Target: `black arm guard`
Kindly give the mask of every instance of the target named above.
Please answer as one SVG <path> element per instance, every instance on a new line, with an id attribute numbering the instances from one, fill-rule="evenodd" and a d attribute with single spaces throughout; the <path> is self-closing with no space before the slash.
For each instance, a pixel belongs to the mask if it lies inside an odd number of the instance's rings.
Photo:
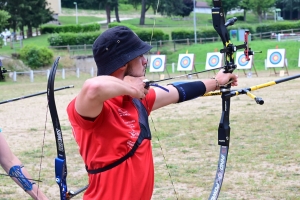
<path id="1" fill-rule="evenodd" d="M 204 83 L 200 81 L 194 81 L 192 82 L 177 82 L 169 84 L 172 85 L 178 90 L 179 95 L 179 99 L 178 103 L 196 98 L 204 95 L 206 91 L 206 87 Z"/>

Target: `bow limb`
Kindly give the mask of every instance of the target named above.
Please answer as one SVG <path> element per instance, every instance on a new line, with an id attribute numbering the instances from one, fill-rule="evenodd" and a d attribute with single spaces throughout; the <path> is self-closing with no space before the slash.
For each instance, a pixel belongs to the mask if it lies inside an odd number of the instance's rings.
<path id="1" fill-rule="evenodd" d="M 58 57 L 55 61 L 51 69 L 48 81 L 47 90 L 47 94 L 49 110 L 51 115 L 56 142 L 57 153 L 57 157 L 55 159 L 55 174 L 56 182 L 59 186 L 60 190 L 60 199 L 62 200 L 66 200 L 67 198 L 67 180 L 66 182 L 67 175 L 67 171 L 66 156 L 65 151 L 62 134 L 61 128 L 57 112 L 54 95 L 54 83 L 56 71 L 60 57 Z"/>
<path id="2" fill-rule="evenodd" d="M 51 69 L 48 81 L 47 90 L 48 105 L 51 116 L 53 126 L 56 142 L 57 153 L 57 157 L 55 159 L 55 178 L 60 190 L 60 199 L 63 200 L 68 200 L 75 196 L 84 191 L 88 188 L 89 184 L 81 188 L 74 192 L 75 191 L 68 191 L 67 188 L 67 169 L 66 156 L 63 139 L 61 128 L 58 115 L 57 112 L 54 95 L 54 84 L 56 71 L 59 61 L 60 57 L 58 57 L 55 61 Z"/>
<path id="3" fill-rule="evenodd" d="M 222 185 L 225 173 L 226 166 L 228 153 L 229 149 L 230 135 L 229 117 L 230 105 L 230 97 L 226 94 L 230 93 L 231 84 L 219 87 L 222 94 L 222 113 L 219 125 L 218 132 L 218 144 L 220 145 L 220 149 L 218 165 L 214 182 L 211 193 L 208 199 L 213 200 L 218 199 L 219 194 L 221 190 Z M 236 67 L 234 63 L 234 58 L 233 54 L 236 50 L 236 47 L 232 45 L 226 28 L 224 15 L 221 0 L 213 0 L 212 16 L 214 28 L 217 32 L 221 38 L 224 46 L 224 50 L 223 48 L 220 53 L 224 53 L 226 60 L 225 59 L 224 73 L 232 73 Z M 235 20 L 226 23 L 228 27 L 228 25 L 232 25 Z"/>

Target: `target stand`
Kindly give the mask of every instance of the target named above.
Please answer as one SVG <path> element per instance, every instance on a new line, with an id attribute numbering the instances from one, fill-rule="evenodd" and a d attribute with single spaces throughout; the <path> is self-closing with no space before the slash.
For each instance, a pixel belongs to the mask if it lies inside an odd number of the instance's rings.
<path id="1" fill-rule="evenodd" d="M 272 68 L 275 76 L 280 74 L 280 76 L 284 75 L 285 74 L 289 75 L 288 70 L 288 63 L 286 58 L 285 57 L 285 49 L 268 49 L 267 58 L 265 61 L 265 69 Z M 276 71 L 276 68 L 283 68 L 283 71 L 279 72 Z M 270 75 L 272 75 L 271 72 L 270 70 Z"/>
<path id="2" fill-rule="evenodd" d="M 195 58 L 194 54 L 179 54 L 178 62 L 177 67 L 177 71 L 184 71 L 186 75 L 188 71 L 189 72 L 192 72 L 194 70 L 196 72 L 197 72 L 194 64 L 194 58 Z M 198 75 L 199 74 L 196 74 L 197 78 L 199 78 Z M 189 78 L 191 77 L 186 77 Z"/>
<path id="3" fill-rule="evenodd" d="M 222 54 L 218 52 L 209 52 L 208 54 L 207 52 L 206 63 L 205 70 L 213 70 L 214 75 L 217 73 L 214 71 L 222 67 L 223 65 L 223 54 Z"/>
<path id="4" fill-rule="evenodd" d="M 169 73 L 166 67 L 166 55 L 151 55 L 151 60 L 150 65 L 149 72 L 155 74 L 153 73 L 158 73 L 159 75 L 159 79 L 164 79 L 164 72 L 166 71 L 168 75 L 168 77 L 170 77 Z"/>
<path id="5" fill-rule="evenodd" d="M 246 70 L 250 70 L 251 75 L 252 68 L 253 70 L 254 68 L 254 71 L 257 77 L 258 77 L 258 75 L 256 69 L 254 65 L 253 58 L 254 60 L 254 56 L 252 55 L 249 56 L 250 60 L 248 61 L 247 62 L 246 57 L 243 51 L 239 51 L 237 52 L 236 53 L 236 60 L 237 68 L 235 69 L 239 70 L 243 70 L 245 76 L 247 76 Z"/>

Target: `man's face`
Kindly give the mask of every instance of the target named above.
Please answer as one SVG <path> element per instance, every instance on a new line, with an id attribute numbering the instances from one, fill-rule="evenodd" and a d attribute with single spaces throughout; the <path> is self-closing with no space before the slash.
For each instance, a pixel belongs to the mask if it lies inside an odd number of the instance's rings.
<path id="1" fill-rule="evenodd" d="M 141 55 L 136 58 L 129 62 L 128 61 L 128 66 L 126 72 L 125 71 L 125 76 L 130 76 L 137 77 L 144 76 L 146 71 L 147 63 L 147 59 L 143 56 L 145 55 Z"/>

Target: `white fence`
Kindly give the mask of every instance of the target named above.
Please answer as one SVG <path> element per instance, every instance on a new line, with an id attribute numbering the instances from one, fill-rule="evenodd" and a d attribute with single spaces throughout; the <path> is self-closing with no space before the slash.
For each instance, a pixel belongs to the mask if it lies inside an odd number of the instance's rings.
<path id="1" fill-rule="evenodd" d="M 24 72 L 15 72 L 17 71 L 11 72 L 10 71 L 9 76 L 15 83 L 18 79 L 18 76 L 29 77 L 30 82 L 34 82 L 35 76 L 37 75 L 41 76 L 45 76 L 47 80 L 48 80 L 50 72 L 50 68 L 49 70 L 39 71 L 34 71 L 32 70 Z M 57 75 L 60 75 L 62 79 L 66 79 L 66 73 L 76 72 L 75 73 L 77 78 L 80 78 L 81 74 L 87 74 L 78 68 L 75 69 L 65 69 L 57 70 Z M 94 77 L 95 76 L 94 71 L 95 71 L 93 67 L 91 67 L 89 71 L 89 75 L 92 77 Z"/>

